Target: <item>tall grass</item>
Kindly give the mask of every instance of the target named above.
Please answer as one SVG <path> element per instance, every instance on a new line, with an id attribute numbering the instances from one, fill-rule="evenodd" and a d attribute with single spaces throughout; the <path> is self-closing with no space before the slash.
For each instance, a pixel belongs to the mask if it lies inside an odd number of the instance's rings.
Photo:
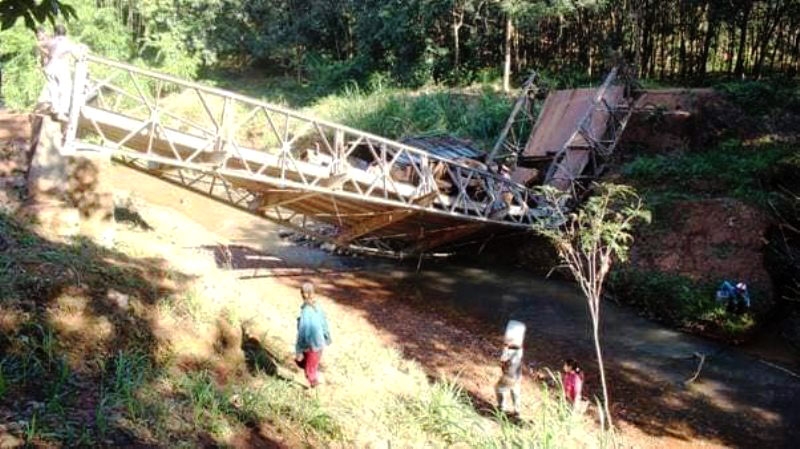
<path id="1" fill-rule="evenodd" d="M 239 384 L 231 387 L 230 396 L 235 405 L 231 412 L 244 423 L 254 423 L 266 420 L 270 422 L 283 424 L 287 428 L 292 428 L 306 436 L 315 439 L 334 441 L 341 439 L 343 435 L 341 425 L 331 411 L 321 403 L 319 398 L 311 392 L 306 392 L 298 385 L 275 377 L 262 377 L 249 384 Z"/>
<path id="2" fill-rule="evenodd" d="M 489 416 L 481 416 L 461 387 L 453 381 L 444 380 L 436 382 L 420 396 L 403 400 L 397 403 L 392 413 L 396 416 L 400 426 L 412 431 L 417 428 L 447 445 L 461 445 L 473 448 L 502 449 L 514 447 L 536 449 L 540 448 L 615 447 L 618 443 L 613 432 L 600 432 L 590 431 L 585 416 L 573 412 L 565 399 L 558 377 L 551 373 L 551 381 L 540 384 L 533 416 L 525 416 L 523 420 L 511 420 L 505 414 L 495 411 Z"/>
<path id="3" fill-rule="evenodd" d="M 640 156 L 623 166 L 622 170 L 627 179 L 652 199 L 685 198 L 695 196 L 724 195 L 765 205 L 768 195 L 762 184 L 768 170 L 780 160 L 793 152 L 793 148 L 787 145 L 771 144 L 744 144 L 737 140 L 729 140 L 712 149 L 671 155 Z"/>
<path id="4" fill-rule="evenodd" d="M 512 98 L 488 88 L 460 92 L 441 88 L 432 88 L 418 92 L 391 88 L 379 88 L 368 93 L 355 86 L 339 94 L 325 96 L 306 111 L 352 127 L 394 139 L 412 135 L 435 134 L 446 133 L 473 140 L 485 148 L 493 143 L 505 122 L 511 108 Z"/>

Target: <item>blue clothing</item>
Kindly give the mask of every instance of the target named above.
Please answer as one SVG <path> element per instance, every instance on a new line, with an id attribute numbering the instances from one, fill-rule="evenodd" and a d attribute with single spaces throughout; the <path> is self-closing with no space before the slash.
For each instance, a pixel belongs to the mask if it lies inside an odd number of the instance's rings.
<path id="1" fill-rule="evenodd" d="M 297 325 L 298 329 L 295 353 L 301 353 L 307 350 L 319 351 L 331 343 L 330 333 L 326 317 L 322 309 L 319 305 L 312 305 L 304 304 L 301 308 L 300 315 L 297 320 Z"/>
<path id="2" fill-rule="evenodd" d="M 740 304 L 747 308 L 750 308 L 751 302 L 748 291 L 744 288 L 738 288 L 728 281 L 724 281 L 720 286 L 716 293 L 717 302 L 731 306 L 739 306 Z"/>
<path id="3" fill-rule="evenodd" d="M 733 284 L 728 281 L 723 281 L 716 293 L 718 303 L 719 302 L 724 303 L 735 297 L 737 293 L 736 289 Z"/>

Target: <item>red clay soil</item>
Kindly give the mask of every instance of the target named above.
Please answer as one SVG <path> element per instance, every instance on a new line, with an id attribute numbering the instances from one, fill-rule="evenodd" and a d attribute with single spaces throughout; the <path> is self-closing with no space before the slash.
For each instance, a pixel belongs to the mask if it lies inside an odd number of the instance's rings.
<path id="1" fill-rule="evenodd" d="M 765 212 L 735 199 L 725 198 L 676 202 L 669 215 L 662 221 L 668 223 L 668 228 L 645 233 L 637 237 L 632 253 L 632 264 L 636 269 L 682 275 L 695 280 L 720 281 L 724 279 L 743 280 L 758 287 L 764 297 L 768 297 L 772 289 L 769 275 L 764 266 L 763 255 L 764 237 L 770 222 Z"/>
<path id="2" fill-rule="evenodd" d="M 23 114 L 11 113 L 4 110 L 0 110 L 0 141 L 5 141 L 22 140 L 26 141 L 29 139 L 31 131 L 31 123 L 28 114 Z"/>
<path id="3" fill-rule="evenodd" d="M 729 101 L 721 94 L 713 89 L 661 89 L 645 90 L 636 103 L 634 112 L 627 126 L 621 142 L 622 147 L 634 146 L 644 152 L 659 153 L 671 150 L 683 150 L 700 149 L 712 145 L 724 136 L 745 139 L 754 137 L 760 124 L 752 119 L 748 119 L 741 109 Z"/>

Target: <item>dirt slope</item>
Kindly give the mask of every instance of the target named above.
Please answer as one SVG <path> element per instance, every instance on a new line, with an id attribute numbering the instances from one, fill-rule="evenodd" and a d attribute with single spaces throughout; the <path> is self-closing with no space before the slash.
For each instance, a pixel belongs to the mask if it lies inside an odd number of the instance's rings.
<path id="1" fill-rule="evenodd" d="M 763 254 L 764 238 L 771 221 L 765 212 L 736 200 L 723 198 L 706 200 L 677 202 L 664 220 L 669 223 L 666 228 L 642 234 L 635 244 L 631 262 L 636 268 L 683 275 L 693 279 L 702 279 L 714 282 L 721 279 L 746 280 L 762 289 L 764 296 L 769 297 L 772 289 L 769 275 L 764 266 Z"/>

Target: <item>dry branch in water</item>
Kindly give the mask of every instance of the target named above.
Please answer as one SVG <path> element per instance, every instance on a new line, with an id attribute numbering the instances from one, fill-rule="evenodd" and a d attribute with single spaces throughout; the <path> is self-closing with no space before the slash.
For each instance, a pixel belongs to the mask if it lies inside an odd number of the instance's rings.
<path id="1" fill-rule="evenodd" d="M 698 358 L 699 362 L 696 370 L 692 376 L 688 379 L 684 381 L 684 384 L 687 385 L 694 382 L 699 376 L 701 372 L 705 362 L 706 358 L 706 354 L 695 352 L 693 355 L 694 358 Z"/>

